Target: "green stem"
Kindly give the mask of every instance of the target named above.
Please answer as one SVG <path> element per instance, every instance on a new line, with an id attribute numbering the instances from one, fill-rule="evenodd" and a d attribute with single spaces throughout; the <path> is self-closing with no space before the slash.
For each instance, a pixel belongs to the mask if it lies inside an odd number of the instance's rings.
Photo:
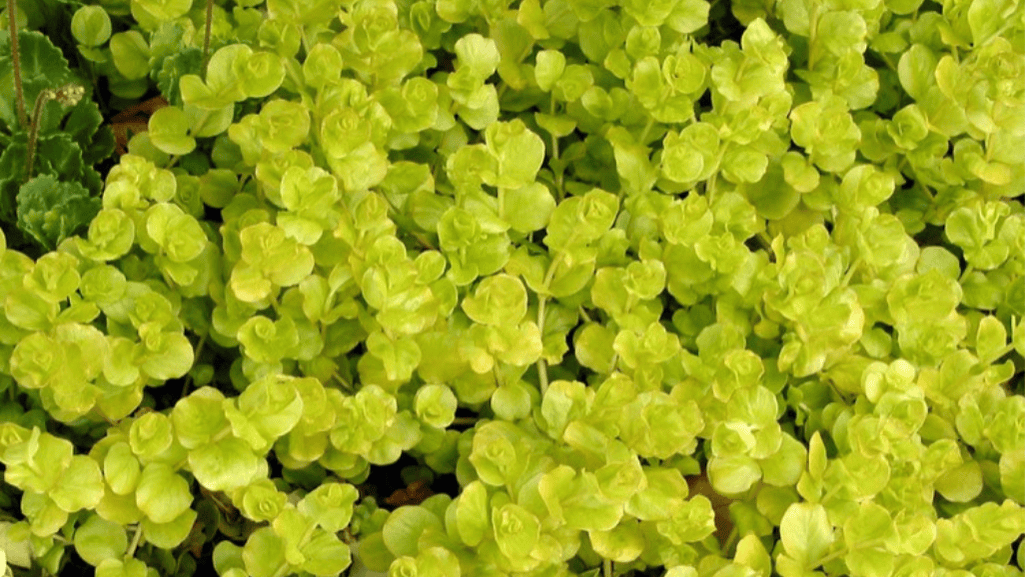
<path id="1" fill-rule="evenodd" d="M 205 334 L 201 336 L 194 353 L 194 359 L 198 360 L 203 350 L 206 341 L 207 335 Z M 180 395 L 180 398 L 185 398 L 193 379 L 191 373 L 186 375 Z"/>
<path id="2" fill-rule="evenodd" d="M 143 530 L 142 525 L 138 524 L 134 535 L 133 540 L 126 553 L 126 557 L 132 557 L 134 554 L 141 541 Z"/>
<path id="3" fill-rule="evenodd" d="M 612 577 L 613 573 L 612 572 L 612 561 L 609 559 L 603 559 L 603 575 L 606 577 Z"/>
<path id="4" fill-rule="evenodd" d="M 967 264 L 964 271 L 959 280 L 959 284 L 963 284 L 968 278 L 975 270 L 971 264 Z"/>
<path id="5" fill-rule="evenodd" d="M 548 268 L 543 283 L 543 287 L 547 291 L 554 277 L 555 272 L 558 265 L 564 257 L 564 252 L 560 251 L 555 255 Z M 543 358 L 537 360 L 537 367 L 539 376 L 540 390 L 543 397 L 547 389 L 548 385 L 547 365 Z M 545 320 L 545 311 L 548 295 L 539 295 L 538 317 L 537 322 L 539 331 L 543 339 Z M 571 244 L 575 234 L 570 236 L 570 240 L 567 245 Z"/>
<path id="6" fill-rule="evenodd" d="M 561 201 L 563 197 L 563 180 L 565 167 L 560 167 L 555 173 L 556 196 L 558 201 Z M 554 134 L 552 134 L 552 160 L 554 161 L 558 160 L 560 153 L 558 137 Z M 551 98 L 550 111 L 552 116 L 556 116 L 556 103 L 554 98 Z"/>
<path id="7" fill-rule="evenodd" d="M 207 0 L 206 7 L 205 29 L 203 49 L 203 56 L 201 70 L 201 77 L 205 82 L 206 71 L 209 58 L 209 49 L 212 26 L 212 18 L 213 0 Z"/>
<path id="8" fill-rule="evenodd" d="M 655 119 L 650 115 L 647 122 L 639 138 L 638 142 L 643 145 L 647 139 L 648 135 L 654 124 Z"/>
<path id="9" fill-rule="evenodd" d="M 28 127 L 28 120 L 26 112 L 20 65 L 20 53 L 17 29 L 17 12 L 15 0 L 7 0 L 7 12 L 10 36 L 12 60 L 18 116 L 20 125 L 24 129 Z"/>
<path id="10" fill-rule="evenodd" d="M 289 570 L 292 569 L 292 566 L 286 559 L 278 568 L 274 574 L 274 577 L 284 577 L 289 574 Z M 299 541 L 298 549 L 299 548 L 303 547 L 309 540 L 312 536 L 317 526 L 312 524 Z"/>
<path id="11" fill-rule="evenodd" d="M 537 368 L 539 376 L 540 390 L 542 397 L 545 393 L 549 384 L 548 379 L 546 362 L 542 356 L 537 362 Z M 544 294 L 539 296 L 538 318 L 537 322 L 542 338 L 544 333 L 545 315 L 545 307 L 547 298 Z"/>
<path id="12" fill-rule="evenodd" d="M 814 562 L 819 566 L 824 565 L 840 557 L 846 556 L 852 551 L 856 549 L 874 547 L 885 544 L 886 538 L 876 538 L 850 546 L 841 548 L 826 556 Z"/>
<path id="13" fill-rule="evenodd" d="M 332 372 L 332 378 L 340 384 L 347 391 L 351 393 L 352 389 L 351 385 L 346 381 L 336 372 Z"/>
<path id="14" fill-rule="evenodd" d="M 807 70 L 812 72 L 817 56 L 817 31 L 818 9 L 818 2 L 813 0 L 811 13 L 809 19 L 810 25 L 808 45 L 809 47 Z"/>
<path id="15" fill-rule="evenodd" d="M 853 278 L 855 272 L 863 265 L 863 260 L 861 256 L 858 256 L 851 264 L 849 268 L 847 273 L 844 278 L 841 286 L 848 286 Z"/>
<path id="16" fill-rule="evenodd" d="M 757 233 L 756 237 L 760 243 L 765 249 L 769 256 L 770 261 L 774 261 L 774 253 L 772 247 L 772 241 L 764 231 Z"/>
<path id="17" fill-rule="evenodd" d="M 586 311 L 583 306 L 579 306 L 579 312 L 580 316 L 584 319 L 585 322 L 593 322 L 591 318 Z"/>

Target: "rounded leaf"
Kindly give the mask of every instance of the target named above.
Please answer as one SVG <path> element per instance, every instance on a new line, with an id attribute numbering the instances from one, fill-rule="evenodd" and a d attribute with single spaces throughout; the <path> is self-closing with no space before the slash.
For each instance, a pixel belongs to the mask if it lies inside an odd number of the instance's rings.
<path id="1" fill-rule="evenodd" d="M 242 555 L 246 571 L 253 577 L 271 577 L 277 573 L 279 567 L 285 563 L 285 551 L 286 547 L 285 540 L 277 535 L 270 527 L 263 527 L 251 534 L 244 547 Z"/>
<path id="2" fill-rule="evenodd" d="M 120 559 L 126 552 L 128 543 L 125 528 L 119 524 L 102 518 L 94 513 L 74 532 L 74 547 L 81 558 L 91 565 L 96 566 L 108 559 Z"/>
<path id="3" fill-rule="evenodd" d="M 116 495 L 129 495 L 135 491 L 141 472 L 141 466 L 128 443 L 120 442 L 110 447 L 104 459 L 103 470 L 107 483 Z"/>
<path id="4" fill-rule="evenodd" d="M 535 182 L 522 187 L 506 191 L 504 197 L 503 218 L 515 231 L 527 233 L 543 229 L 547 225 L 556 205 L 555 200 L 547 186 L 541 183 Z"/>
<path id="5" fill-rule="evenodd" d="M 281 512 L 287 501 L 287 495 L 279 491 L 275 485 L 268 479 L 261 479 L 246 487 L 243 491 L 241 501 L 241 510 L 245 516 L 258 522 L 263 521 L 271 521 Z"/>
<path id="6" fill-rule="evenodd" d="M 274 92 L 280 87 L 285 76 L 286 72 L 279 55 L 272 52 L 257 52 L 246 60 L 241 81 L 241 88 L 248 98 L 265 98 Z"/>
<path id="7" fill-rule="evenodd" d="M 260 471 L 261 460 L 255 455 L 249 445 L 237 438 L 229 437 L 190 451 L 188 457 L 189 466 L 197 480 L 206 488 L 213 491 L 228 491 L 247 486 Z"/>
<path id="8" fill-rule="evenodd" d="M 492 326 L 515 325 L 524 317 L 527 311 L 527 293 L 520 280 L 508 274 L 500 273 L 482 280 L 473 295 L 463 299 L 462 308 L 471 319 L 479 323 Z"/>
<path id="9" fill-rule="evenodd" d="M 101 5 L 81 6 L 72 17 L 71 28 L 72 34 L 77 41 L 84 46 L 93 47 L 103 44 L 110 38 L 112 30 L 111 20 L 105 9 Z"/>
<path id="10" fill-rule="evenodd" d="M 383 540 L 388 549 L 396 556 L 416 556 L 418 548 L 418 540 L 425 531 L 437 531 L 440 535 L 445 533 L 441 519 L 431 511 L 419 506 L 402 506 L 392 512 L 384 524 L 382 531 Z"/>
<path id="11" fill-rule="evenodd" d="M 416 415 L 422 421 L 430 426 L 438 428 L 446 428 L 454 419 L 458 402 L 456 396 L 448 386 L 437 384 L 429 384 L 423 386 L 417 391 L 414 402 Z"/>
<path id="12" fill-rule="evenodd" d="M 168 523 L 173 521 L 188 509 L 193 501 L 188 482 L 174 471 L 169 465 L 161 463 L 149 463 L 142 472 L 136 491 L 136 504 L 143 513 L 152 521 L 156 523 Z"/>
<path id="13" fill-rule="evenodd" d="M 545 92 L 549 92 L 552 88 L 557 80 L 561 77 L 566 66 L 566 58 L 564 54 L 557 50 L 542 50 L 536 55 L 535 74 L 535 78 L 540 89 Z"/>
<path id="14" fill-rule="evenodd" d="M 93 459 L 80 455 L 76 455 L 69 466 L 64 470 L 56 485 L 48 490 L 48 494 L 55 504 L 62 510 L 69 513 L 73 513 L 82 509 L 93 509 L 100 501 L 104 495 L 103 478 L 99 466 Z"/>
<path id="15" fill-rule="evenodd" d="M 165 153 L 176 155 L 183 155 L 192 152 L 196 146 L 196 140 L 188 135 L 190 127 L 190 122 L 184 111 L 178 107 L 166 106 L 155 111 L 151 116 L 148 123 L 150 140 L 152 144 Z"/>
<path id="16" fill-rule="evenodd" d="M 119 32 L 110 37 L 110 48 L 115 66 L 122 75 L 129 80 L 142 79 L 148 75 L 150 69 L 149 65 L 150 49 L 143 35 L 137 29 L 124 32 Z"/>

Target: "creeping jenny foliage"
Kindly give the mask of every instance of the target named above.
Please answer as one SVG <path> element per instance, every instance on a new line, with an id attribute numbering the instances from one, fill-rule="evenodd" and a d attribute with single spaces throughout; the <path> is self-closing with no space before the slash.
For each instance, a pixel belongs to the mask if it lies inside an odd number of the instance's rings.
<path id="1" fill-rule="evenodd" d="M 4 466 L 2 551 L 8 564 L 58 570 L 75 554 L 101 577 L 190 575 L 205 557 L 222 577 L 335 576 L 348 569 L 353 548 L 366 566 L 394 577 L 745 576 L 1021 575 L 1025 523 L 1025 208 L 1025 58 L 1021 3 L 1016 0 L 486 0 L 236 0 L 213 5 L 209 58 L 203 52 L 206 5 L 188 0 L 105 0 L 77 11 L 70 28 L 86 60 L 103 63 L 113 92 L 127 99 L 155 86 L 167 100 L 106 178 L 101 207 L 86 229 L 35 260 L 0 243 L 0 459 Z M 420 479 L 453 479 L 459 489 L 389 511 L 356 490 L 401 458 Z M 729 500 L 732 531 L 718 535 L 711 499 L 689 494 L 688 478 L 702 473 Z"/>

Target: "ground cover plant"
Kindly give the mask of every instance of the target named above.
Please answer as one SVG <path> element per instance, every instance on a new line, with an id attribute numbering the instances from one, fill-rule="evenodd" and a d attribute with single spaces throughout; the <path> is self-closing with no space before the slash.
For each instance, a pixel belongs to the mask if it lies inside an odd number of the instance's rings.
<path id="1" fill-rule="evenodd" d="M 10 575 L 285 577 L 346 575 L 358 565 L 393 577 L 802 576 L 1021 575 L 1025 562 L 1025 207 L 1025 25 L 1016 0 L 435 0 L 130 0 L 11 2 L 0 35 L 0 458 L 0 559 Z"/>

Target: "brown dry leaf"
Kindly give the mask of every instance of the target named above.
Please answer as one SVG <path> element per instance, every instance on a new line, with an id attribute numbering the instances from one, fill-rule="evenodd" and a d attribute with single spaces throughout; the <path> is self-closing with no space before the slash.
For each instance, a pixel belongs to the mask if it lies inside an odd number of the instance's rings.
<path id="1" fill-rule="evenodd" d="M 721 543 L 725 543 L 734 526 L 728 508 L 733 500 L 721 495 L 714 490 L 705 472 L 699 475 L 686 477 L 691 495 L 700 494 L 706 496 L 710 501 L 715 515 L 716 535 Z"/>
<path id="2" fill-rule="evenodd" d="M 417 505 L 434 494 L 428 487 L 428 481 L 425 479 L 418 479 L 409 484 L 405 489 L 400 489 L 392 493 L 389 497 L 383 501 L 387 504 L 396 507 L 406 505 Z"/>
<path id="3" fill-rule="evenodd" d="M 123 110 L 109 120 L 115 137 L 116 154 L 120 156 L 127 153 L 128 142 L 133 135 L 148 130 L 148 119 L 157 110 L 169 105 L 168 101 L 161 96 L 157 96 L 129 107 Z"/>

